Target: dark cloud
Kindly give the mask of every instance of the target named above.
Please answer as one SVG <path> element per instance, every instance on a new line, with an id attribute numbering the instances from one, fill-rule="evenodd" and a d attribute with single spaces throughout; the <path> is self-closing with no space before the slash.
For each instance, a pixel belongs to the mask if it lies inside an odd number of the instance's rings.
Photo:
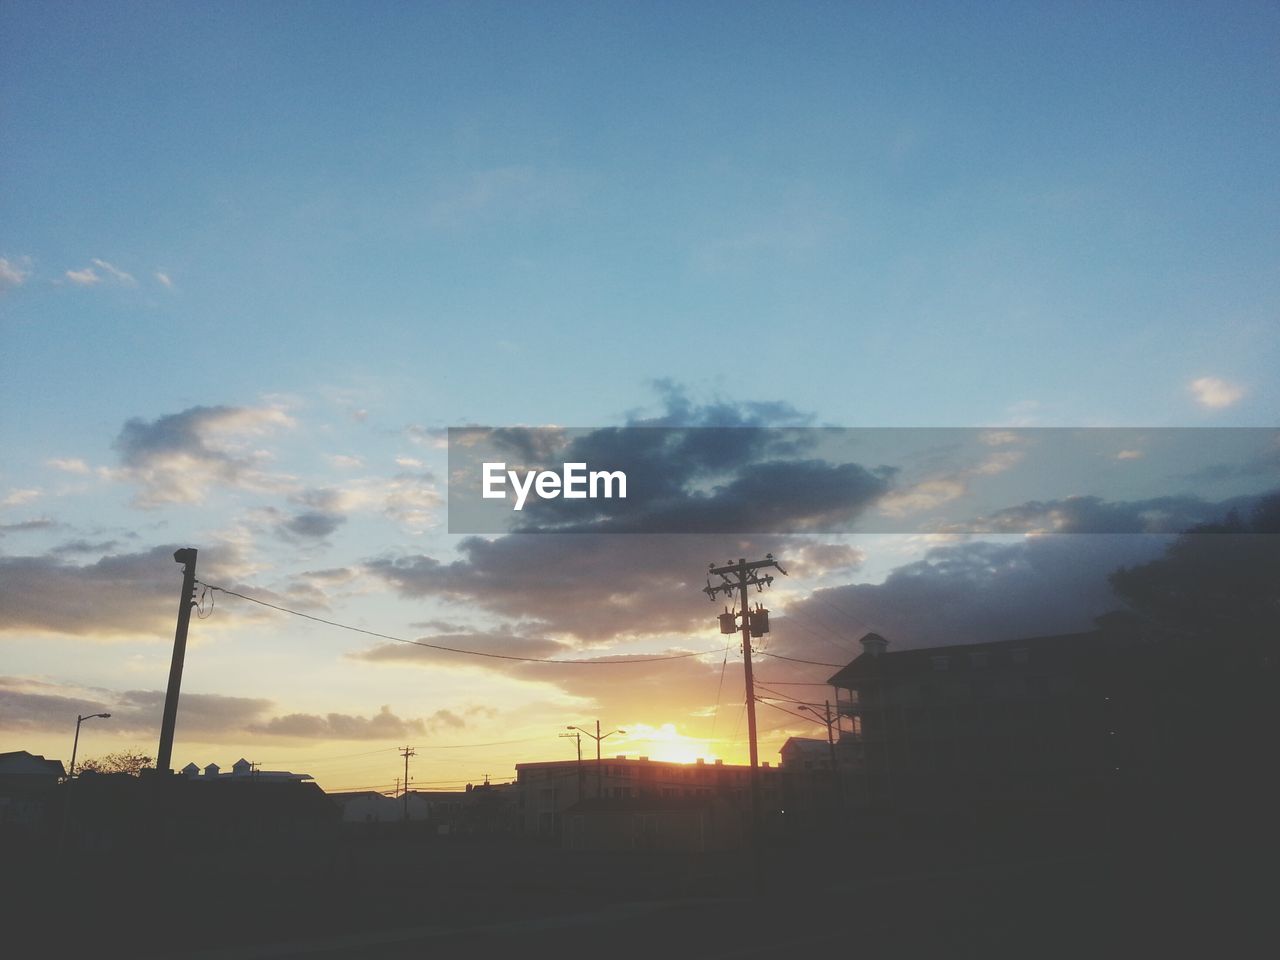
<path id="1" fill-rule="evenodd" d="M 163 691 L 117 691 L 73 688 L 20 678 L 0 677 L 0 720 L 7 730 L 66 730 L 69 719 L 73 725 L 76 716 L 106 712 L 112 715 L 106 722 L 111 733 L 158 735 L 165 696 Z M 178 727 L 180 736 L 223 735 L 242 731 L 271 707 L 269 700 L 183 692 Z"/>
<path id="2" fill-rule="evenodd" d="M 409 734 L 423 735 L 439 730 L 463 729 L 466 719 L 448 710 L 439 710 L 424 720 L 400 718 L 385 705 L 371 717 L 339 713 L 268 716 L 273 704 L 271 700 L 183 692 L 177 727 L 178 739 L 203 739 L 257 734 L 288 737 L 359 740 L 396 739 Z M 112 691 L 98 688 L 80 689 L 25 678 L 0 677 L 0 725 L 11 731 L 64 731 L 76 716 L 104 712 L 112 714 L 104 723 L 111 734 L 158 736 L 165 697 L 164 691 Z"/>
<path id="3" fill-rule="evenodd" d="M 1108 501 L 1096 496 L 1082 496 L 1050 501 L 1033 501 L 999 511 L 963 525 L 965 531 L 996 533 L 1044 532 L 1090 534 L 1175 534 L 1199 525 L 1218 521 L 1233 511 L 1247 514 L 1265 499 L 1264 495 L 1246 496 L 1215 502 L 1196 496 L 1185 495 L 1153 498 L 1133 501 Z"/>
<path id="4" fill-rule="evenodd" d="M 404 719 L 394 714 L 388 705 L 383 705 L 375 716 L 367 717 L 336 713 L 322 715 L 297 713 L 276 717 L 266 722 L 254 724 L 249 727 L 252 732 L 282 736 L 318 739 L 366 740 L 399 738 L 411 734 L 422 735 L 428 732 L 428 724 L 420 719 Z M 459 719 L 449 714 L 450 719 Z"/>
<path id="5" fill-rule="evenodd" d="M 705 631 L 710 605 L 702 591 L 708 564 L 742 556 L 784 555 L 789 546 L 807 543 L 805 538 L 765 537 L 541 534 L 536 536 L 512 535 L 492 539 L 466 538 L 458 545 L 459 559 L 448 563 L 420 554 L 367 562 L 366 569 L 407 597 L 433 597 L 452 601 L 515 621 L 528 621 L 542 634 L 571 636 L 590 642 L 630 635 L 677 634 Z"/>
<path id="6" fill-rule="evenodd" d="M 689 396 L 687 387 L 669 378 L 657 378 L 650 383 L 659 395 L 663 410 L 655 415 L 648 415 L 642 410 L 631 411 L 627 417 L 628 424 L 634 426 L 663 427 L 745 427 L 774 426 L 809 426 L 815 419 L 812 414 L 803 412 L 783 401 L 729 401 L 718 398 L 710 401 L 696 401 Z"/>
<path id="7" fill-rule="evenodd" d="M 47 530 L 56 528 L 63 525 L 46 518 L 42 518 L 0 525 L 0 537 L 16 533 L 22 533 Z"/>
<path id="8" fill-rule="evenodd" d="M 60 556 L 74 554 L 103 555 L 117 548 L 120 544 L 118 540 L 95 541 L 79 538 L 62 543 L 52 548 L 50 553 Z"/>
<path id="9" fill-rule="evenodd" d="M 0 632 L 27 631 L 106 636 L 172 635 L 177 597 L 181 582 L 181 568 L 172 558 L 177 545 L 164 545 L 143 552 L 108 555 L 91 564 L 73 565 L 54 555 L 0 557 Z M 200 550 L 200 573 L 217 582 L 238 566 L 238 555 L 232 547 L 216 546 Z"/>
<path id="10" fill-rule="evenodd" d="M 583 460 L 588 463 L 605 462 L 626 472 L 630 489 L 645 490 L 645 495 L 619 500 L 592 500 L 595 515 L 584 520 L 582 502 L 559 499 L 533 502 L 526 507 L 528 518 L 519 531 L 554 530 L 563 532 L 650 533 L 796 532 L 847 529 L 865 509 L 890 490 L 890 470 L 869 471 L 858 464 L 833 464 L 818 460 L 768 461 L 738 465 L 732 478 L 705 491 L 690 488 L 687 484 L 702 479 L 702 474 L 689 474 L 684 484 L 674 486 L 661 461 L 647 460 L 644 469 L 664 478 L 660 492 L 648 486 L 621 460 Z"/>
<path id="11" fill-rule="evenodd" d="M 792 428 L 811 419 L 784 403 L 694 403 L 679 387 L 662 381 L 664 412 L 652 417 L 633 416 L 625 427 L 570 431 L 558 428 L 501 428 L 452 437 L 457 448 L 478 447 L 507 459 L 509 469 L 548 469 L 573 461 L 624 472 L 627 478 L 627 497 L 591 501 L 530 498 L 520 519 L 520 531 L 663 533 L 734 532 L 787 532 L 848 527 L 865 508 L 888 491 L 894 470 L 887 468 L 868 469 L 856 463 L 832 463 L 806 456 L 819 440 L 820 431 Z"/>
<path id="12" fill-rule="evenodd" d="M 296 515 L 279 525 L 278 531 L 289 537 L 310 540 L 320 540 L 330 535 L 347 520 L 344 516 L 318 511 L 309 511 Z"/>
<path id="13" fill-rule="evenodd" d="M 921 560 L 896 568 L 881 584 L 851 584 L 822 590 L 788 608 L 795 622 L 781 614 L 774 623 L 774 653 L 838 663 L 839 646 L 847 648 L 847 660 L 861 652 L 855 641 L 869 629 L 881 634 L 899 648 L 999 640 L 1091 629 L 1095 617 L 1122 606 L 1107 580 L 1110 572 L 1123 565 L 1143 562 L 1160 555 L 1171 539 L 1163 536 L 1041 536 L 1014 543 L 969 542 L 934 548 Z"/>

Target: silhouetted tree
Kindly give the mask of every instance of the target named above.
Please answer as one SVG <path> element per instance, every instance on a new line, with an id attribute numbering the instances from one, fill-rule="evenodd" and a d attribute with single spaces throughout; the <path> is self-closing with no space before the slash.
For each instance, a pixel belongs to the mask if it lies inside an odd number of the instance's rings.
<path id="1" fill-rule="evenodd" d="M 107 754 L 98 758 L 89 759 L 78 765 L 79 772 L 86 773 L 112 774 L 121 773 L 137 777 L 142 770 L 154 766 L 154 758 L 129 750 Z"/>
<path id="2" fill-rule="evenodd" d="M 1116 571 L 1109 577 L 1113 588 L 1134 610 L 1172 633 L 1244 641 L 1276 640 L 1280 632 L 1280 494 L 1264 498 L 1249 521 L 1243 521 L 1233 512 L 1222 523 L 1198 526 L 1177 538 L 1161 559 Z"/>

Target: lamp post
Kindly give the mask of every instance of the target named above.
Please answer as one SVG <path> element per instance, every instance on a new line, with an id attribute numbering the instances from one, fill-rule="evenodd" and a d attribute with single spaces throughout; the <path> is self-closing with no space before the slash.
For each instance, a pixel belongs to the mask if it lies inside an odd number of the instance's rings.
<path id="1" fill-rule="evenodd" d="M 67 779 L 71 779 L 74 775 L 79 734 L 81 725 L 85 720 L 95 718 L 110 718 L 111 713 L 100 713 L 91 715 L 79 716 L 77 718 L 75 736 L 73 743 L 73 750 Z"/>
<path id="2" fill-rule="evenodd" d="M 600 797 L 602 792 L 601 749 L 601 741 L 609 736 L 617 734 L 626 734 L 625 730 L 620 729 L 600 734 L 600 723 L 597 719 L 595 726 L 595 733 L 577 726 L 570 725 L 565 729 L 578 731 L 596 740 L 596 797 Z"/>
<path id="3" fill-rule="evenodd" d="M 576 740 L 577 763 L 576 769 L 577 777 L 577 792 L 576 801 L 580 803 L 583 798 L 584 772 L 582 764 L 581 741 L 581 732 L 574 728 L 566 728 L 574 731 L 570 733 L 563 733 L 559 735 L 562 738 L 572 738 Z"/>
<path id="4" fill-rule="evenodd" d="M 810 712 L 823 721 L 827 730 L 830 755 L 831 776 L 837 809 L 843 807 L 842 786 L 838 770 L 837 757 L 832 728 L 833 723 L 829 701 L 824 701 L 824 713 L 819 713 L 816 708 L 806 705 L 801 705 L 798 709 Z"/>

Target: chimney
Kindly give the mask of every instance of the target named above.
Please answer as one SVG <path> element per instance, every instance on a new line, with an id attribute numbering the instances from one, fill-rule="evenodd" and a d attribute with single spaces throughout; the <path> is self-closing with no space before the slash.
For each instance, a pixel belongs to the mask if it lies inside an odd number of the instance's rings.
<path id="1" fill-rule="evenodd" d="M 714 764 L 718 766 L 722 766 L 723 764 L 723 760 L 721 759 L 714 759 Z"/>
<path id="2" fill-rule="evenodd" d="M 867 633 L 860 640 L 864 653 L 872 657 L 877 657 L 884 653 L 889 643 L 885 638 L 875 633 Z"/>

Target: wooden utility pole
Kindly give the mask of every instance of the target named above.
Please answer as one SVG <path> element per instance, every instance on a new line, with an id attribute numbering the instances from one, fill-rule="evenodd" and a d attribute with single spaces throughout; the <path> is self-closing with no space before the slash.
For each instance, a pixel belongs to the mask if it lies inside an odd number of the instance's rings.
<path id="1" fill-rule="evenodd" d="M 177 712 L 191 609 L 196 603 L 194 593 L 197 550 L 193 548 L 181 548 L 174 553 L 174 561 L 183 564 L 183 582 L 181 590 L 174 644 L 163 715 L 157 758 L 156 771 L 162 775 L 171 773 L 171 759 Z"/>
<path id="2" fill-rule="evenodd" d="M 416 750 L 406 745 L 401 751 L 401 755 L 404 759 L 404 787 L 402 795 L 403 809 L 403 818 L 406 823 L 409 819 L 408 800 L 408 789 L 409 777 L 408 772 L 409 762 L 409 758 L 416 755 Z"/>
<path id="3" fill-rule="evenodd" d="M 762 822 L 758 759 L 758 744 L 751 643 L 753 614 L 748 610 L 748 588 L 754 585 L 759 593 L 774 580 L 771 575 L 761 576 L 758 571 L 764 568 L 777 568 L 782 575 L 787 574 L 770 553 L 765 559 L 749 562 L 743 558 L 720 567 L 710 564 L 709 576 L 719 576 L 722 582 L 714 585 L 708 581 L 704 591 L 713 602 L 718 593 L 732 594 L 736 592 L 741 606 L 741 628 L 745 683 L 745 698 L 748 722 L 752 818 L 753 828 L 757 830 Z M 767 614 L 757 626 L 767 629 Z M 726 613 L 723 617 L 732 618 L 734 614 Z"/>

